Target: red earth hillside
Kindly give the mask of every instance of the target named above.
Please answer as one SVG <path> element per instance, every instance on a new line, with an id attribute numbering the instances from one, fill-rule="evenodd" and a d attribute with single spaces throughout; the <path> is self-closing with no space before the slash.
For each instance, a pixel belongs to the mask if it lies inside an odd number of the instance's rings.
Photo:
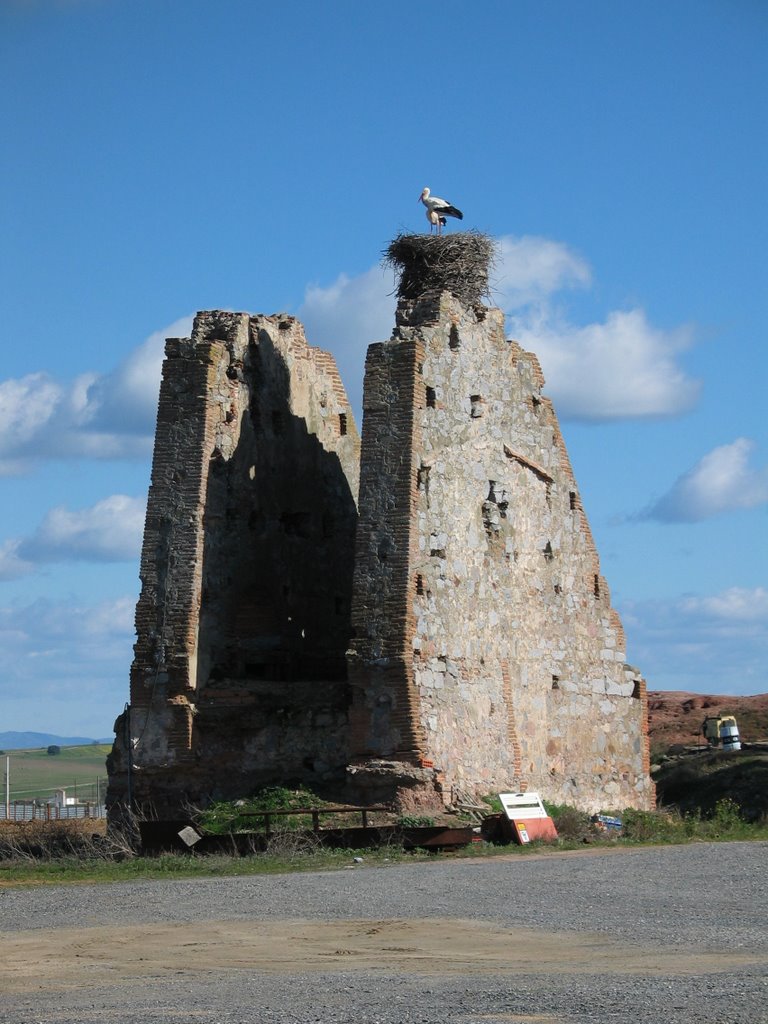
<path id="1" fill-rule="evenodd" d="M 749 742 L 768 741 L 768 693 L 751 696 L 705 695 L 680 691 L 649 691 L 648 696 L 650 741 L 652 751 L 662 751 L 674 744 L 690 745 L 704 742 L 700 732 L 703 721 L 708 716 L 735 715 L 742 740 Z"/>

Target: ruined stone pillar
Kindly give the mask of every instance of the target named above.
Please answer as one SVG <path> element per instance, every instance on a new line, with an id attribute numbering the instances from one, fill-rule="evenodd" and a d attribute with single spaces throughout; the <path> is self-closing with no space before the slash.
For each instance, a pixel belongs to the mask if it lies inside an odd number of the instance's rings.
<path id="1" fill-rule="evenodd" d="M 350 719 L 350 791 L 360 799 L 396 797 L 403 807 L 417 808 L 500 790 L 538 789 L 546 799 L 588 808 L 652 805 L 653 792 L 648 774 L 645 682 L 626 664 L 624 634 L 610 599 L 554 410 L 542 391 L 544 380 L 536 357 L 505 337 L 503 314 L 467 291 L 466 275 L 451 276 L 453 253 L 460 263 L 476 237 L 455 235 L 440 239 L 412 235 L 398 240 L 405 251 L 396 326 L 391 341 L 370 346 L 366 365 L 359 507 L 349 668 L 353 697 Z M 487 281 L 487 260 L 479 269 L 479 282 Z"/>
<path id="2" fill-rule="evenodd" d="M 177 817 L 212 799 L 247 796 L 260 785 L 301 779 L 322 785 L 343 775 L 346 762 L 347 701 L 345 653 L 350 633 L 351 582 L 360 436 L 331 354 L 307 345 L 300 323 L 288 315 L 263 316 L 215 311 L 197 315 L 191 338 L 167 341 L 141 563 L 142 588 L 136 612 L 137 641 L 131 675 L 130 706 L 116 724 L 116 740 L 109 762 L 109 805 L 115 814 L 128 802 L 165 817 Z"/>

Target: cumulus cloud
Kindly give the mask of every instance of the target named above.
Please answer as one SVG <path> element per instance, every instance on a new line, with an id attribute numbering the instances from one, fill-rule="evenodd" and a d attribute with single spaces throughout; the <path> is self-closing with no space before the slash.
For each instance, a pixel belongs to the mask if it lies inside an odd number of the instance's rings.
<path id="1" fill-rule="evenodd" d="M 115 459 L 145 457 L 151 452 L 165 337 L 189 335 L 193 318 L 185 317 L 150 336 L 110 374 L 85 373 L 69 382 L 59 381 L 43 371 L 0 382 L 0 477 L 26 472 L 32 463 L 48 458 L 73 458 Z"/>
<path id="2" fill-rule="evenodd" d="M 41 564 L 70 561 L 113 562 L 135 560 L 140 551 L 146 505 L 145 500 L 117 494 L 106 498 L 85 509 L 72 512 L 64 506 L 55 507 L 48 512 L 35 532 L 27 537 L 7 541 L 0 550 L 0 580 L 16 579 L 33 571 Z"/>
<path id="3" fill-rule="evenodd" d="M 586 288 L 592 283 L 592 270 L 583 258 L 563 243 L 536 236 L 506 236 L 498 239 L 498 257 L 492 274 L 493 299 L 508 315 L 511 332 L 523 346 L 535 352 L 541 361 L 550 394 L 561 418 L 591 421 L 660 417 L 680 414 L 696 403 L 701 385 L 686 374 L 678 359 L 693 341 L 689 326 L 667 331 L 653 326 L 642 309 L 609 312 L 604 321 L 580 326 L 569 323 L 554 305 L 554 296 L 568 288 Z M 358 407 L 366 346 L 372 341 L 389 338 L 394 320 L 394 284 L 390 276 L 377 266 L 358 276 L 340 275 L 329 287 L 309 286 L 297 315 L 304 321 L 311 342 L 330 349 L 335 355 L 354 406 Z"/>
<path id="4" fill-rule="evenodd" d="M 587 262 L 563 243 L 535 236 L 504 236 L 500 239 L 494 286 L 494 298 L 507 314 L 511 332 L 523 347 L 535 352 L 541 362 L 548 390 L 562 419 L 593 421 L 658 417 L 680 414 L 690 408 L 698 398 L 700 384 L 686 375 L 677 359 L 692 343 L 692 331 L 688 326 L 669 331 L 651 326 L 642 308 L 610 312 L 602 322 L 580 325 L 571 324 L 553 304 L 553 297 L 565 288 L 587 288 L 593 278 Z"/>
<path id="5" fill-rule="evenodd" d="M 676 360 L 678 355 L 692 344 L 692 333 L 688 327 L 666 332 L 650 325 L 642 309 L 611 312 L 604 322 L 577 327 L 548 316 L 518 317 L 513 320 L 513 333 L 522 346 L 533 350 L 540 359 L 550 394 L 562 418 L 590 421 L 661 417 L 680 414 L 693 406 L 699 395 L 700 384 L 687 376 Z"/>
<path id="6" fill-rule="evenodd" d="M 768 688 L 765 666 L 768 653 L 768 590 L 762 587 L 749 588 L 733 587 L 713 595 L 683 595 L 674 599 L 624 603 L 619 609 L 627 632 L 629 660 L 641 666 L 651 689 L 685 690 L 702 693 L 764 693 Z"/>
<path id="7" fill-rule="evenodd" d="M 756 445 L 751 439 L 741 437 L 729 444 L 718 446 L 708 453 L 691 469 L 678 478 L 670 490 L 637 518 L 668 522 L 696 522 L 738 509 L 752 508 L 768 502 L 768 466 L 753 468 L 748 463 Z"/>
<path id="8" fill-rule="evenodd" d="M 507 235 L 498 240 L 497 255 L 492 276 L 493 300 L 508 313 L 528 304 L 539 303 L 561 289 L 568 287 L 587 287 L 591 282 L 591 269 L 585 261 L 565 245 L 548 239 L 536 236 L 523 236 L 519 238 Z"/>
<path id="9" fill-rule="evenodd" d="M 394 295 L 395 283 L 391 273 L 376 266 L 361 274 L 351 277 L 342 273 L 329 286 L 311 285 L 307 288 L 297 315 L 304 324 L 308 339 L 312 345 L 330 350 L 334 354 L 351 403 L 359 418 L 360 412 L 365 355 L 369 343 L 387 340 L 392 332 L 396 302 Z"/>
<path id="10" fill-rule="evenodd" d="M 691 407 L 698 397 L 699 384 L 686 374 L 678 359 L 693 340 L 689 327 L 668 331 L 652 326 L 641 309 L 610 312 L 602 322 L 579 326 L 569 323 L 555 307 L 552 298 L 566 288 L 588 288 L 593 277 L 586 260 L 562 243 L 536 236 L 504 236 L 498 240 L 499 257 L 494 272 L 495 301 L 508 313 L 513 336 L 538 355 L 560 417 L 592 421 L 675 415 Z M 151 452 L 165 337 L 190 335 L 192 316 L 183 318 L 152 334 L 112 371 L 106 374 L 84 373 L 68 383 L 42 372 L 0 382 L 0 476 L 23 473 L 41 459 L 74 457 L 98 459 L 146 458 Z M 390 271 L 376 266 L 356 276 L 341 274 L 329 285 L 308 285 L 298 312 L 311 343 L 333 351 L 354 409 L 360 413 L 365 353 L 369 343 L 389 338 L 394 322 L 395 282 Z"/>
<path id="11" fill-rule="evenodd" d="M 82 410 L 82 422 L 89 430 L 109 433 L 143 435 L 152 434 L 154 429 L 165 342 L 168 337 L 188 337 L 192 332 L 193 316 L 187 316 L 152 334 L 129 355 L 113 372 L 94 379 L 87 388 L 87 398 Z"/>

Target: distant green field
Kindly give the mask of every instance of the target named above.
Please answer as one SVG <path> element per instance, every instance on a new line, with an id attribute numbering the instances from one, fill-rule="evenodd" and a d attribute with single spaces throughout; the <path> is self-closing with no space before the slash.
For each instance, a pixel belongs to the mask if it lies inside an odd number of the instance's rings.
<path id="1" fill-rule="evenodd" d="M 104 744 L 62 747 L 59 755 L 48 755 L 45 748 L 6 751 L 0 758 L 0 769 L 3 779 L 2 799 L 5 797 L 5 780 L 6 754 L 10 759 L 10 801 L 51 797 L 56 789 L 67 789 L 67 795 L 85 800 L 97 801 L 97 784 L 103 800 L 106 789 L 106 758 L 111 746 Z"/>

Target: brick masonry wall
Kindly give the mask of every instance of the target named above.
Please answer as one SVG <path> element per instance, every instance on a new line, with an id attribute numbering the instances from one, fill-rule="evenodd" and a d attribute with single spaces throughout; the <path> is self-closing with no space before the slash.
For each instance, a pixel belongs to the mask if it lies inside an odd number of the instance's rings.
<path id="1" fill-rule="evenodd" d="M 500 789 L 537 789 L 548 799 L 584 807 L 652 806 L 645 681 L 625 660 L 624 634 L 605 581 L 561 433 L 536 357 L 505 338 L 501 311 L 461 305 L 447 293 L 429 292 L 399 307 L 392 341 L 371 346 L 365 366 L 363 450 L 336 366 L 329 353 L 310 347 L 294 318 L 214 311 L 197 314 L 191 338 L 167 341 L 143 550 L 130 709 L 117 721 L 108 800 L 114 815 L 128 797 L 172 817 L 186 805 L 246 794 L 265 784 L 298 781 L 346 789 L 357 800 L 397 797 L 405 811 Z M 355 509 L 360 468 L 360 515 Z"/>
<path id="2" fill-rule="evenodd" d="M 548 799 L 588 808 L 652 805 L 644 680 L 625 663 L 624 634 L 610 598 L 552 405 L 541 393 L 544 378 L 536 358 L 505 338 L 501 311 L 481 307 L 466 309 L 445 292 L 400 306 L 393 340 L 371 348 L 366 368 L 361 482 L 350 671 L 354 692 L 351 746 L 358 776 L 367 762 L 380 772 L 383 762 L 433 766 L 445 799 L 453 791 L 485 793 L 501 789 L 538 789 Z"/>
<path id="3" fill-rule="evenodd" d="M 136 612 L 137 641 L 131 675 L 131 708 L 116 724 L 117 739 L 110 760 L 109 806 L 117 808 L 128 796 L 162 814 L 177 814 L 183 805 L 245 794 L 264 784 L 302 779 L 321 783 L 343 774 L 347 758 L 347 704 L 345 652 L 350 634 L 351 585 L 360 440 L 333 357 L 308 345 L 300 323 L 285 314 L 272 317 L 214 311 L 197 314 L 191 338 L 167 341 L 141 565 L 142 588 Z"/>

